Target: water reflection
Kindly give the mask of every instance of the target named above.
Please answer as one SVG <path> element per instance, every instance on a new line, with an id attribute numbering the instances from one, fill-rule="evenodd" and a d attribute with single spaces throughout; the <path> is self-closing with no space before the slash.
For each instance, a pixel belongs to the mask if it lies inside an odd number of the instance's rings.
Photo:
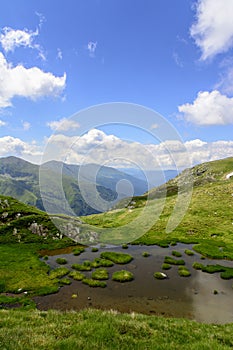
<path id="1" fill-rule="evenodd" d="M 193 256 L 188 256 L 183 252 L 186 248 L 190 249 L 190 246 L 180 244 L 175 247 L 170 247 L 165 249 L 155 246 L 130 246 L 126 251 L 120 247 L 111 247 L 111 251 L 118 251 L 128 253 L 133 255 L 134 259 L 129 265 L 115 265 L 108 269 L 111 278 L 107 281 L 107 288 L 91 288 L 79 282 L 75 281 L 69 286 L 62 287 L 57 294 L 40 297 L 35 298 L 39 309 L 46 310 L 52 308 L 63 310 L 80 310 L 84 308 L 91 307 L 102 309 L 115 309 L 121 312 L 136 312 L 148 314 L 153 314 L 194 319 L 200 322 L 223 323 L 233 322 L 233 296 L 232 281 L 222 280 L 218 274 L 209 274 L 194 270 L 192 267 L 193 261 L 202 261 L 197 253 Z M 161 268 L 165 255 L 171 255 L 171 251 L 174 250 L 182 252 L 182 257 L 185 261 L 192 274 L 189 278 L 180 277 L 178 274 L 178 267 L 174 266 L 166 272 L 168 279 L 162 280 L 156 280 L 153 276 L 154 271 L 162 271 Z M 71 265 L 75 263 L 81 263 L 85 260 L 92 260 L 100 255 L 101 251 L 105 251 L 107 248 L 102 248 L 96 253 L 91 252 L 91 248 L 87 248 L 85 252 L 78 256 L 71 254 L 62 254 L 68 261 L 67 267 L 71 268 Z M 123 268 L 127 269 L 134 273 L 135 278 L 134 281 L 122 284 L 111 280 L 112 273 Z M 49 257 L 48 261 L 49 265 L 53 268 L 58 266 L 56 262 L 57 255 Z M 218 261 L 218 263 L 228 266 L 232 266 L 232 262 Z M 144 250 L 151 254 L 147 259 L 141 255 Z M 77 299 L 72 299 L 72 294 L 78 294 Z M 207 259 L 203 263 L 216 263 Z M 85 276 L 90 276 L 92 272 L 87 272 Z M 219 294 L 214 294 L 215 289 Z"/>

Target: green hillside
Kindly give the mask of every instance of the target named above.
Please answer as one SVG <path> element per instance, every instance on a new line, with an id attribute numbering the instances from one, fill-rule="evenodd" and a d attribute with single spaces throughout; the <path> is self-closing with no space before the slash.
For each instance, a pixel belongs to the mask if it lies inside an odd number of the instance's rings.
<path id="1" fill-rule="evenodd" d="M 5 158 L 0 158 L 0 194 L 13 197 L 27 204 L 35 206 L 41 210 L 54 214 L 81 215 L 87 215 L 101 212 L 105 210 L 99 205 L 100 199 L 104 199 L 107 203 L 113 201 L 117 198 L 116 187 L 117 183 L 123 179 L 128 180 L 133 186 L 136 194 L 144 193 L 148 188 L 146 182 L 112 168 L 104 166 L 100 167 L 95 164 L 88 164 L 82 167 L 82 175 L 79 179 L 79 171 L 80 167 L 77 165 L 71 165 L 55 161 L 47 162 L 40 167 L 17 157 L 7 157 Z M 81 192 L 80 188 L 85 189 L 86 196 L 89 198 L 89 205 Z M 127 196 L 122 188 L 122 193 L 119 194 L 120 198 Z M 94 184 L 91 175 L 97 173 Z M 96 204 L 93 208 L 92 202 Z"/>
<path id="2" fill-rule="evenodd" d="M 66 237 L 61 236 L 57 229 L 50 220 L 48 215 L 33 207 L 24 204 L 11 197 L 0 196 L 0 292 L 12 292 L 16 293 L 26 290 L 31 294 L 45 294 L 58 291 L 59 284 L 57 279 L 50 279 L 48 274 L 49 270 L 48 266 L 38 258 L 40 249 L 55 249 L 74 245 L 73 241 Z"/>
<path id="3" fill-rule="evenodd" d="M 233 177 L 227 180 L 225 176 L 233 171 L 233 158 L 227 158 L 227 159 L 206 163 L 196 166 L 191 169 L 186 170 L 174 179 L 167 182 L 166 184 L 152 190 L 146 195 L 132 198 L 127 205 L 125 200 L 118 204 L 118 208 L 112 211 L 97 215 L 92 215 L 81 219 L 96 229 L 103 241 L 116 241 L 120 237 L 121 241 L 132 242 L 135 244 L 158 244 L 164 246 L 178 242 L 196 243 L 195 249 L 202 253 L 213 257 L 222 258 L 226 257 L 233 259 Z M 187 188 L 193 184 L 193 190 L 191 200 L 187 209 L 182 214 L 183 218 L 177 227 L 169 233 L 167 229 L 168 223 L 173 213 L 178 196 L 177 197 L 178 188 Z M 186 194 L 184 190 L 181 194 L 181 201 L 186 199 Z M 167 191 L 167 196 L 165 200 L 161 197 Z M 151 220 L 151 227 L 145 225 Z M 131 233 L 130 228 L 138 231 Z M 119 237 L 119 231 L 125 233 Z M 113 231 L 117 236 L 114 237 Z"/>
<path id="4" fill-rule="evenodd" d="M 99 211 L 87 204 L 80 192 L 80 185 L 78 181 L 73 175 L 69 176 L 67 172 L 63 173 L 62 177 L 64 196 L 61 192 L 60 187 L 58 169 L 54 166 L 44 166 L 40 169 L 38 165 L 32 164 L 22 159 L 14 157 L 0 158 L 0 194 L 13 197 L 27 204 L 35 206 L 39 209 L 45 211 L 55 214 L 61 213 L 71 215 L 87 215 L 93 213 L 98 213 Z M 116 193 L 109 188 L 107 188 L 101 185 L 97 185 L 97 189 L 101 197 L 109 201 L 116 199 Z M 42 186 L 40 186 L 40 175 L 43 174 Z M 88 183 L 85 183 L 86 188 L 88 188 Z"/>

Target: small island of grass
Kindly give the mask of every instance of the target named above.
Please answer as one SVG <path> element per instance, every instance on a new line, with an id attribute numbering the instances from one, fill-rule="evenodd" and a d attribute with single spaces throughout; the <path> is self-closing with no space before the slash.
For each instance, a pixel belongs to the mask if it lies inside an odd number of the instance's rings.
<path id="1" fill-rule="evenodd" d="M 124 270 L 120 270 L 122 271 L 117 271 L 113 273 L 112 278 L 112 280 L 119 282 L 125 282 L 132 281 L 134 279 L 134 275 L 130 271 Z"/>
<path id="2" fill-rule="evenodd" d="M 92 279 L 90 278 L 84 278 L 82 281 L 82 283 L 89 285 L 91 287 L 98 287 L 105 288 L 107 286 L 106 282 L 101 281 Z"/>
<path id="3" fill-rule="evenodd" d="M 171 257 L 167 256 L 165 256 L 164 260 L 164 264 L 165 263 L 173 265 L 185 265 L 185 261 L 183 259 L 179 259 L 177 260 Z"/>
<path id="4" fill-rule="evenodd" d="M 64 267 L 61 267 L 57 268 L 51 271 L 49 275 L 50 280 L 51 279 L 60 278 L 68 274 L 69 273 L 69 269 L 68 269 Z"/>
<path id="5" fill-rule="evenodd" d="M 56 260 L 56 264 L 57 263 L 61 265 L 67 264 L 67 260 L 64 258 L 57 258 Z"/>
<path id="6" fill-rule="evenodd" d="M 177 257 L 181 257 L 182 255 L 180 252 L 173 250 L 172 253 L 173 256 Z"/>
<path id="7" fill-rule="evenodd" d="M 75 280 L 80 281 L 84 279 L 85 275 L 78 271 L 71 271 L 69 274 L 69 276 Z"/>
<path id="8" fill-rule="evenodd" d="M 189 270 L 188 271 L 187 267 L 183 266 L 179 266 L 178 270 L 178 274 L 182 277 L 187 277 L 191 276 L 191 274 Z"/>
<path id="9" fill-rule="evenodd" d="M 163 263 L 162 266 L 163 271 L 164 270 L 168 270 L 171 269 L 172 266 L 171 265 L 167 263 Z"/>
<path id="10" fill-rule="evenodd" d="M 96 270 L 92 273 L 92 279 L 97 280 L 107 280 L 109 278 L 109 274 L 107 270 L 103 268 L 100 268 Z"/>
<path id="11" fill-rule="evenodd" d="M 133 259 L 133 257 L 131 255 L 123 253 L 111 252 L 102 252 L 100 256 L 104 259 L 107 259 L 117 264 L 126 264 L 132 261 Z"/>
<path id="12" fill-rule="evenodd" d="M 155 272 L 154 275 L 155 278 L 161 280 L 168 278 L 167 277 L 167 275 L 165 273 L 161 272 Z"/>

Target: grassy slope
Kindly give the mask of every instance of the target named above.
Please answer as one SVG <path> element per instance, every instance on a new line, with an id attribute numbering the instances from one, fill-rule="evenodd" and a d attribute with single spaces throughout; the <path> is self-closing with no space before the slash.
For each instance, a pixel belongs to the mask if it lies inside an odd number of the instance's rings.
<path id="1" fill-rule="evenodd" d="M 114 349 L 203 349 L 229 349 L 233 347 L 233 325 L 206 325 L 181 319 L 169 319 L 153 316 L 116 314 L 112 312 L 107 312 L 92 310 L 85 310 L 79 313 L 72 312 L 60 313 L 55 311 L 41 312 L 34 310 L 0 310 L 0 348 L 11 350 L 30 349 Z M 25 206 L 12 199 L 8 198 L 10 203 L 9 216 L 0 228 L 1 247 L 0 245 L 0 282 L 5 280 L 8 291 L 23 287 L 22 281 L 26 282 L 27 287 L 31 286 L 32 293 L 39 293 L 41 286 L 47 290 L 57 287 L 56 280 L 51 287 L 51 281 L 48 277 L 46 265 L 39 261 L 37 251 L 42 248 L 53 248 L 68 245 L 69 240 L 53 241 L 53 235 L 44 242 L 42 238 L 31 234 L 28 230 L 28 223 L 35 217 L 46 225 L 50 225 L 45 214 L 40 212 L 36 209 Z M 232 181 L 223 181 L 223 173 L 212 185 L 196 186 L 190 209 L 181 224 L 176 231 L 168 235 L 163 234 L 167 218 L 174 204 L 175 198 L 171 195 L 167 200 L 166 205 L 160 219 L 149 233 L 143 236 L 139 241 L 149 244 L 175 240 L 182 240 L 211 243 L 212 249 L 219 245 L 228 245 L 230 255 L 232 229 L 230 225 L 232 221 L 232 209 L 229 195 L 233 193 Z M 140 212 L 144 200 L 142 197 L 136 199 L 136 208 L 130 212 L 126 209 L 87 218 L 93 223 L 111 226 L 116 218 L 116 224 L 120 226 L 123 218 L 126 223 L 131 215 L 135 218 L 135 213 Z M 15 214 L 19 212 L 23 213 L 22 220 L 18 218 L 22 232 L 21 243 L 17 243 L 18 237 L 12 235 L 12 220 L 15 221 Z M 4 244 L 6 234 L 12 243 Z M 215 196 L 207 194 L 214 190 Z M 29 243 L 22 243 L 25 234 L 25 240 Z M 210 182 L 204 179 L 205 184 Z M 51 232 L 55 229 L 50 226 Z M 212 214 L 215 209 L 217 214 Z M 216 237 L 210 235 L 214 233 Z"/>
<path id="2" fill-rule="evenodd" d="M 206 325 L 182 319 L 167 319 L 160 317 L 153 316 L 117 314 L 113 312 L 107 312 L 92 310 L 85 310 L 79 313 L 71 312 L 62 312 L 51 311 L 47 312 L 31 311 L 5 311 L 0 311 L 0 344 L 2 349 L 14 350 L 35 349 L 41 350 L 60 349 L 80 349 L 85 350 L 92 349 L 107 350 L 112 349 L 131 350 L 151 349 L 155 350 L 176 349 L 192 350 L 201 349 L 217 350 L 222 349 L 229 349 L 233 347 L 233 340 L 232 335 L 233 329 L 233 325 Z"/>
<path id="3" fill-rule="evenodd" d="M 58 290 L 58 280 L 51 280 L 48 275 L 49 270 L 47 265 L 39 260 L 38 255 L 38 251 L 42 249 L 50 249 L 68 246 L 74 244 L 69 238 L 58 239 L 57 234 L 58 230 L 52 223 L 46 213 L 42 212 L 35 208 L 21 203 L 10 197 L 0 196 L 0 250 L 0 282 L 5 286 L 4 290 L 10 292 L 17 292 L 19 289 L 26 290 L 32 293 L 43 294 Z M 30 226 L 33 221 L 42 226 L 46 236 L 41 236 L 30 231 Z M 1 216 L 5 213 L 9 214 L 5 219 Z M 21 216 L 17 220 L 16 216 L 19 212 Z M 14 229 L 17 229 L 17 233 L 14 234 Z"/>
<path id="4" fill-rule="evenodd" d="M 223 160 L 203 164 L 195 167 L 190 171 L 193 176 L 193 185 L 194 183 L 192 198 L 188 209 L 179 225 L 170 233 L 166 233 L 167 224 L 175 205 L 177 197 L 177 184 L 187 172 L 185 172 L 173 180 L 170 180 L 167 184 L 167 190 L 168 194 L 165 205 L 161 214 L 159 220 L 155 220 L 151 228 L 133 243 L 144 244 L 158 244 L 165 245 L 174 242 L 200 243 L 196 247 L 200 252 L 213 257 L 220 258 L 228 257 L 233 260 L 233 196 L 233 179 L 226 180 L 226 174 L 230 173 L 233 169 L 233 158 L 228 158 Z M 98 215 L 92 215 L 81 219 L 87 223 L 99 227 L 107 228 L 124 226 L 131 221 L 134 221 L 136 217 L 141 215 L 143 206 L 146 204 L 146 196 L 134 198 L 134 209 L 122 208 Z M 162 204 L 162 199 L 159 199 L 162 186 L 153 190 L 149 194 L 150 198 L 148 207 L 154 215 L 158 209 Z"/>

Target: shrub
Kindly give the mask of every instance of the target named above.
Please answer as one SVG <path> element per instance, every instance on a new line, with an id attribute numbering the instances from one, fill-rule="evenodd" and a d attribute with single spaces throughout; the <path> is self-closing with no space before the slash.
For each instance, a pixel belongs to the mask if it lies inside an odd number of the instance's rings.
<path id="1" fill-rule="evenodd" d="M 134 275 L 130 271 L 124 270 L 120 270 L 122 271 L 117 271 L 113 273 L 112 278 L 112 280 L 120 282 L 125 282 L 132 281 L 134 279 Z"/>
<path id="2" fill-rule="evenodd" d="M 61 265 L 67 264 L 67 260 L 64 258 L 57 258 L 56 260 L 56 264 L 57 263 Z"/>
<path id="3" fill-rule="evenodd" d="M 98 269 L 93 272 L 92 275 L 92 279 L 99 280 L 107 280 L 109 277 L 108 271 L 107 270 L 102 268 L 103 269 Z"/>
<path id="4" fill-rule="evenodd" d="M 126 264 L 133 260 L 133 257 L 131 255 L 123 253 L 111 252 L 102 252 L 100 256 L 105 259 L 111 260 L 113 262 L 117 264 Z"/>

